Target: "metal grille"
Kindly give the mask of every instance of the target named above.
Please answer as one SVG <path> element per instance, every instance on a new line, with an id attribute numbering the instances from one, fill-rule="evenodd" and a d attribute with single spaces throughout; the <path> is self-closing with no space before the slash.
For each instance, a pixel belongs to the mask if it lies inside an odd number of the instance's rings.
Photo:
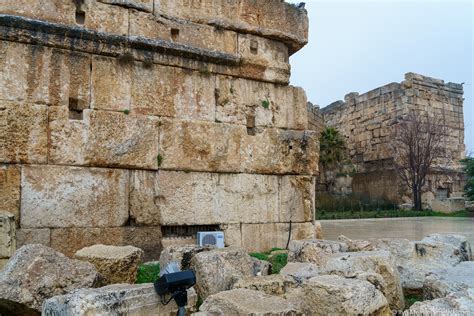
<path id="1" fill-rule="evenodd" d="M 217 240 L 216 240 L 215 236 L 210 234 L 206 234 L 202 239 L 202 244 L 205 245 L 216 245 Z"/>
<path id="2" fill-rule="evenodd" d="M 218 231 L 219 229 L 219 225 L 190 225 L 188 226 L 162 226 L 161 229 L 163 238 L 164 237 L 195 237 L 197 232 L 200 231 Z"/>

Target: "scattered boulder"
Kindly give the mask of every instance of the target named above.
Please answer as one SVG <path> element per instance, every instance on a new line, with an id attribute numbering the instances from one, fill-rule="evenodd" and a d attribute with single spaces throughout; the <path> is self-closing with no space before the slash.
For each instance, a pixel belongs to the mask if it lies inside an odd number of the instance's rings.
<path id="1" fill-rule="evenodd" d="M 208 297 L 200 307 L 200 312 L 195 315 L 270 315 L 283 315 L 296 315 L 298 311 L 293 304 L 280 297 L 268 295 L 262 292 L 240 288 L 215 294 Z"/>
<path id="2" fill-rule="evenodd" d="M 294 289 L 285 295 L 286 299 L 295 305 L 304 314 L 311 315 L 392 315 L 387 300 L 382 293 L 378 290 L 369 282 L 357 279 L 350 279 L 335 275 L 323 275 L 315 277 L 303 282 L 302 286 Z"/>
<path id="3" fill-rule="evenodd" d="M 348 249 L 347 245 L 344 243 L 333 241 L 325 240 L 309 239 L 304 240 L 292 240 L 289 245 L 289 249 L 288 262 L 309 262 L 313 263 L 322 264 L 326 261 L 329 256 L 335 253 L 346 252 Z"/>
<path id="4" fill-rule="evenodd" d="M 355 277 L 369 281 L 373 281 L 374 285 L 383 292 L 389 303 L 391 308 L 397 310 L 402 310 L 404 307 L 404 297 L 400 278 L 393 256 L 387 251 L 365 251 L 363 252 L 354 252 L 334 254 L 329 258 L 324 265 L 319 266 L 322 274 L 335 274 L 351 278 Z M 378 277 L 380 275 L 381 279 Z"/>
<path id="5" fill-rule="evenodd" d="M 348 249 L 349 252 L 366 251 L 372 251 L 376 249 L 374 244 L 371 242 L 367 240 L 352 240 L 343 235 L 342 235 L 338 237 L 339 241 L 344 243 L 347 245 Z"/>
<path id="6" fill-rule="evenodd" d="M 160 267 L 165 268 L 170 262 L 176 262 L 181 268 L 181 270 L 186 270 L 190 268 L 190 263 L 193 257 L 198 253 L 211 250 L 216 248 L 213 246 L 185 245 L 175 245 L 173 246 L 169 246 L 163 249 L 159 259 Z"/>
<path id="7" fill-rule="evenodd" d="M 474 289 L 470 289 L 448 294 L 446 297 L 414 303 L 409 310 L 405 311 L 404 315 L 421 315 L 419 316 L 428 315 L 458 315 L 460 316 L 471 315 L 474 310 Z"/>
<path id="8" fill-rule="evenodd" d="M 138 285 L 122 284 L 116 284 L 94 289 L 80 289 L 66 295 L 56 296 L 47 300 L 44 304 L 43 309 L 43 315 L 47 316 L 66 315 L 126 315 L 130 316 L 151 315 L 176 315 L 178 308 L 173 299 L 168 305 L 163 305 L 160 298 L 155 292 L 153 284 L 142 284 Z M 192 312 L 197 301 L 197 295 L 193 288 L 188 290 L 188 311 Z"/>
<path id="9" fill-rule="evenodd" d="M 260 260 L 256 258 L 252 257 L 251 258 L 251 259 L 253 263 L 253 275 L 258 276 L 263 276 L 271 274 L 272 268 L 272 264 L 269 262 L 264 260 Z"/>
<path id="10" fill-rule="evenodd" d="M 296 282 L 292 277 L 276 274 L 272 275 L 264 276 L 258 276 L 246 278 L 238 281 L 233 287 L 235 289 L 242 288 L 260 291 L 270 295 L 280 296 L 286 293 L 288 289 L 296 287 Z"/>
<path id="11" fill-rule="evenodd" d="M 435 234 L 429 236 L 418 242 L 413 242 L 406 239 L 380 239 L 372 241 L 377 249 L 390 251 L 395 259 L 395 262 L 400 275 L 403 289 L 409 292 L 421 292 L 427 274 L 434 270 L 453 266 L 465 260 L 467 257 L 466 253 L 470 252 L 470 247 L 464 236 L 444 234 Z"/>
<path id="12" fill-rule="evenodd" d="M 294 279 L 299 284 L 306 280 L 307 280 L 320 274 L 321 270 L 316 264 L 311 263 L 307 262 L 303 263 L 299 262 L 290 262 L 280 271 L 280 275 L 284 276 L 288 276 Z"/>
<path id="13" fill-rule="evenodd" d="M 465 290 L 470 288 L 474 290 L 474 261 L 465 261 L 467 262 L 462 262 L 455 266 L 444 269 L 438 269 L 427 275 L 423 288 L 423 294 L 425 299 L 435 299 L 444 297 L 450 293 Z"/>
<path id="14" fill-rule="evenodd" d="M 80 260 L 87 261 L 93 264 L 102 275 L 104 276 L 106 284 L 129 283 L 133 284 L 136 280 L 138 268 L 142 260 L 144 252 L 139 248 L 131 246 L 113 246 L 99 244 L 83 248 L 75 253 L 75 258 Z"/>
<path id="15" fill-rule="evenodd" d="M 195 254 L 191 261 L 190 265 L 196 275 L 197 281 L 196 288 L 200 296 L 205 299 L 209 296 L 223 291 L 230 290 L 236 282 L 244 278 L 254 276 L 254 262 L 244 249 L 235 247 L 226 247 L 228 248 L 216 249 Z"/>
<path id="16" fill-rule="evenodd" d="M 92 263 L 71 259 L 51 248 L 38 244 L 30 244 L 22 247 L 16 251 L 0 274 L 0 314 L 22 314 L 26 315 L 40 313 L 43 301 L 54 296 L 68 293 L 76 289 L 81 288 L 95 287 L 101 283 L 102 278 Z"/>

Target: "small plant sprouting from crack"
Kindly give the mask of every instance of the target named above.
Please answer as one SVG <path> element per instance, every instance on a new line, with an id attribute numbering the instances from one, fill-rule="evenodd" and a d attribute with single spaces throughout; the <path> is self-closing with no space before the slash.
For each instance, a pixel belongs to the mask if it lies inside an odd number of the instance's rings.
<path id="1" fill-rule="evenodd" d="M 231 85 L 230 89 L 230 93 L 233 94 L 234 94 L 235 91 L 233 87 Z"/>
<path id="2" fill-rule="evenodd" d="M 270 101 L 267 99 L 266 99 L 261 102 L 261 106 L 265 109 L 268 109 L 270 105 Z"/>
<path id="3" fill-rule="evenodd" d="M 162 155 L 160 154 L 158 154 L 157 157 L 157 163 L 158 167 L 160 167 L 164 159 Z"/>
<path id="4" fill-rule="evenodd" d="M 210 76 L 211 74 L 210 70 L 206 67 L 201 68 L 199 69 L 199 73 L 206 76 Z"/>
<path id="5" fill-rule="evenodd" d="M 127 109 L 124 109 L 122 112 L 127 115 L 131 112 Z"/>

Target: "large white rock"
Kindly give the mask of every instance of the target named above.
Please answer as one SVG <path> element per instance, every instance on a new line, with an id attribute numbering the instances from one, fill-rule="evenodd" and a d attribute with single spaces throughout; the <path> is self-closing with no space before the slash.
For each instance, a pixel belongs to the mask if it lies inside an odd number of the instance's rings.
<path id="1" fill-rule="evenodd" d="M 71 259 L 49 247 L 37 244 L 31 244 L 22 247 L 16 251 L 0 274 L 0 314 L 14 314 L 18 315 L 36 313 L 40 311 L 43 301 L 54 296 L 65 294 L 79 288 L 93 287 L 100 284 L 102 278 L 92 263 Z"/>
<path id="2" fill-rule="evenodd" d="M 280 274 L 284 276 L 288 276 L 293 278 L 296 282 L 301 283 L 304 281 L 321 274 L 321 269 L 315 264 L 307 262 L 302 263 L 300 262 L 289 262 L 286 266 L 281 269 Z"/>
<path id="3" fill-rule="evenodd" d="M 439 315 L 443 315 L 462 316 L 471 315 L 474 310 L 474 289 L 469 289 L 460 292 L 452 293 L 443 298 L 418 302 L 412 305 L 404 314 L 410 316 Z"/>
<path id="4" fill-rule="evenodd" d="M 326 240 L 310 239 L 304 240 L 294 240 L 290 242 L 289 247 L 288 262 L 309 262 L 319 264 L 323 264 L 327 260 L 329 256 L 333 254 L 347 251 L 349 249 L 345 243 Z"/>
<path id="5" fill-rule="evenodd" d="M 350 279 L 334 275 L 324 275 L 311 278 L 303 283 L 302 286 L 291 291 L 285 296 L 287 300 L 293 303 L 298 307 L 300 311 L 307 315 L 392 315 L 387 300 L 382 293 L 378 290 L 369 282 L 357 279 Z"/>
<path id="6" fill-rule="evenodd" d="M 199 295 L 204 299 L 211 295 L 224 291 L 232 289 L 234 284 L 241 279 L 248 277 L 253 276 L 254 264 L 251 258 L 243 248 L 232 247 L 217 249 L 209 251 L 197 253 L 193 258 L 190 265 L 194 271 L 197 279 L 196 288 Z"/>
<path id="7" fill-rule="evenodd" d="M 280 297 L 269 295 L 258 291 L 241 288 L 222 292 L 209 296 L 200 307 L 198 315 L 270 315 L 274 316 L 281 315 L 297 315 L 297 309 L 292 304 Z"/>
<path id="8" fill-rule="evenodd" d="M 335 274 L 347 277 L 357 277 L 368 281 L 372 281 L 380 289 L 387 299 L 392 309 L 397 310 L 403 310 L 405 302 L 400 278 L 393 256 L 387 251 L 364 251 L 362 252 L 355 252 L 335 254 L 328 259 L 325 264 L 321 265 L 322 274 Z M 370 275 L 361 275 L 362 272 L 372 274 Z M 376 276 L 380 275 L 382 280 Z"/>
<path id="9" fill-rule="evenodd" d="M 212 246 L 204 246 L 204 247 L 197 245 L 173 245 L 167 247 L 163 249 L 160 256 L 159 263 L 162 269 L 168 265 L 173 262 L 177 263 L 180 267 L 182 271 L 183 270 L 189 269 L 192 258 L 198 253 L 205 251 L 208 251 L 215 248 Z"/>
<path id="10" fill-rule="evenodd" d="M 260 291 L 265 293 L 269 295 L 275 295 L 279 296 L 284 294 L 291 288 L 296 287 L 296 281 L 291 277 L 278 274 L 272 274 L 274 275 L 249 277 L 241 280 L 234 284 L 233 289 L 243 288 Z"/>
<path id="11" fill-rule="evenodd" d="M 465 261 L 467 262 L 462 262 L 455 266 L 436 270 L 426 276 L 423 288 L 423 292 L 425 299 L 430 299 L 441 298 L 450 293 L 470 289 L 474 290 L 474 261 Z"/>
<path id="12" fill-rule="evenodd" d="M 46 301 L 43 307 L 42 314 L 47 316 L 66 315 L 104 315 L 108 316 L 119 315 L 137 316 L 146 315 L 160 315 L 164 316 L 175 315 L 177 311 L 177 306 L 173 300 L 167 305 L 162 305 L 159 295 L 156 294 L 153 284 L 142 284 L 138 285 L 122 284 L 116 284 L 94 289 L 80 289 L 66 295 L 56 296 Z M 197 300 L 197 296 L 193 288 L 188 290 L 188 312 L 192 312 Z"/>

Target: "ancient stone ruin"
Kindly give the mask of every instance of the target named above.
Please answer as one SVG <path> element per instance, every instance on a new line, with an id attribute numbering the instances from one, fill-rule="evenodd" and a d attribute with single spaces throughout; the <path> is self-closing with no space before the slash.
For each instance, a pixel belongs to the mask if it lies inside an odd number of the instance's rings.
<path id="1" fill-rule="evenodd" d="M 321 109 L 310 106 L 308 112 L 312 126 L 335 126 L 345 136 L 350 158 L 354 171 L 349 180 L 341 179 L 335 183 L 347 188 L 335 188 L 339 192 L 352 192 L 372 199 L 381 198 L 400 204 L 405 203 L 412 198 L 405 184 L 398 181 L 392 162 L 395 154 L 393 130 L 403 117 L 411 111 L 443 118 L 443 122 L 446 127 L 446 135 L 444 142 L 446 157 L 436 162 L 433 172 L 429 175 L 423 199 L 427 206 L 443 210 L 461 203 L 461 209 L 464 209 L 464 201 L 457 201 L 462 195 L 464 181 L 460 160 L 465 156 L 463 109 L 463 89 L 462 85 L 420 75 L 408 72 L 401 83 L 391 83 L 360 95 L 354 92 L 346 95 L 344 101 L 337 101 Z M 323 174 L 319 181 L 324 181 Z M 340 177 L 346 178 L 347 174 Z"/>
<path id="2" fill-rule="evenodd" d="M 289 57 L 307 43 L 308 19 L 305 10 L 279 0 L 257 1 L 121 0 L 65 0 L 29 1 L 7 0 L 0 3 L 0 185 L 0 211 L 13 214 L 17 228 L 17 246 L 39 242 L 70 256 L 83 247 L 95 244 L 132 245 L 145 250 L 145 259 L 158 259 L 162 245 L 195 242 L 191 237 L 199 230 L 224 230 L 226 245 L 242 246 L 250 252 L 285 246 L 290 234 L 292 239 L 313 238 L 315 176 L 318 170 L 318 133 L 309 129 L 305 91 L 288 85 L 290 72 Z"/>

